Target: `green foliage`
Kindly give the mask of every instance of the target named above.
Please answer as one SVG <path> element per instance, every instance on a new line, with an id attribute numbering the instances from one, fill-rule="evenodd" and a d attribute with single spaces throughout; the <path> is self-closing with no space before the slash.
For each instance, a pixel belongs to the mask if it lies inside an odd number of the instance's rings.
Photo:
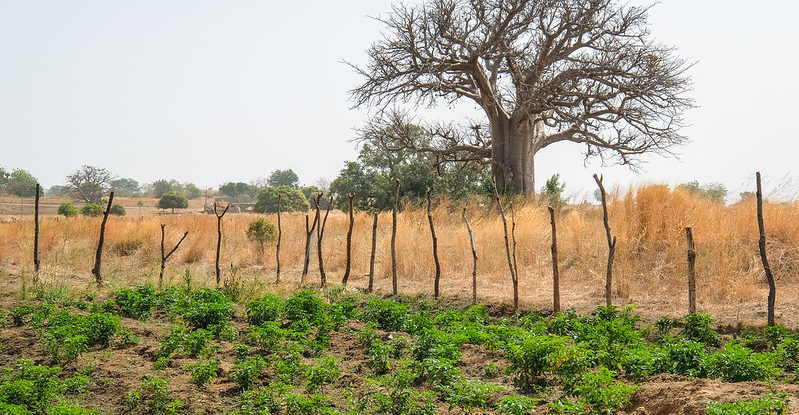
<path id="1" fill-rule="evenodd" d="M 240 182 L 229 182 L 224 184 L 219 187 L 219 193 L 222 195 L 233 198 L 247 197 L 251 197 L 255 196 L 256 190 L 250 185 L 246 183 Z"/>
<path id="2" fill-rule="evenodd" d="M 182 348 L 185 340 L 188 335 L 188 332 L 186 328 L 182 326 L 176 326 L 171 329 L 169 334 L 160 341 L 161 345 L 157 355 L 161 357 L 169 358 L 173 353 Z"/>
<path id="3" fill-rule="evenodd" d="M 20 359 L 6 368 L 0 377 L 0 414 L 93 414 L 97 412 L 88 410 L 78 406 L 64 403 L 64 395 L 70 395 L 82 393 L 85 389 L 89 381 L 85 375 L 80 374 L 60 380 L 56 377 L 62 369 L 58 368 L 35 364 L 33 360 Z"/>
<path id="4" fill-rule="evenodd" d="M 230 376 L 239 386 L 240 390 L 246 390 L 251 388 L 259 375 L 266 367 L 266 361 L 261 356 L 253 355 L 239 361 L 233 365 L 230 371 Z"/>
<path id="5" fill-rule="evenodd" d="M 173 398 L 168 379 L 151 376 L 149 376 L 141 382 L 140 391 L 134 390 L 129 392 L 125 399 L 130 411 L 133 415 L 179 414 L 184 413 L 183 405 L 181 401 Z"/>
<path id="6" fill-rule="evenodd" d="M 29 172 L 22 169 L 14 169 L 9 176 L 5 189 L 8 193 L 18 197 L 35 197 L 36 193 L 36 185 L 39 181 Z"/>
<path id="7" fill-rule="evenodd" d="M 240 396 L 241 408 L 239 412 L 234 413 L 234 415 L 251 415 L 274 414 L 279 413 L 283 399 L 282 396 L 292 388 L 281 382 L 271 382 L 268 386 L 257 388 L 259 389 L 244 391 Z"/>
<path id="8" fill-rule="evenodd" d="M 379 327 L 387 331 L 403 331 L 408 329 L 409 324 L 409 307 L 408 305 L 389 300 L 382 300 L 376 299 L 369 301 L 366 305 L 366 310 L 363 316 L 364 320 L 377 323 Z"/>
<path id="9" fill-rule="evenodd" d="M 111 208 L 109 212 L 111 215 L 120 216 L 124 216 L 126 215 L 126 211 L 124 207 L 120 204 L 114 204 Z"/>
<path id="10" fill-rule="evenodd" d="M 151 284 L 139 285 L 135 290 L 129 289 L 123 289 L 117 292 L 115 296 L 115 303 L 119 308 L 119 312 L 122 316 L 142 320 L 146 320 L 149 316 L 156 300 L 156 292 Z"/>
<path id="11" fill-rule="evenodd" d="M 207 328 L 212 325 L 224 323 L 234 316 L 234 311 L 230 299 L 218 290 L 213 290 L 205 288 L 193 293 L 187 305 L 183 315 L 186 322 L 196 328 Z"/>
<path id="12" fill-rule="evenodd" d="M 693 341 L 682 341 L 669 344 L 665 347 L 665 353 L 666 357 L 661 364 L 661 369 L 665 372 L 690 376 L 699 376 L 703 375 L 705 360 L 707 356 L 704 344 Z"/>
<path id="13" fill-rule="evenodd" d="M 496 403 L 495 407 L 500 415 L 527 415 L 533 413 L 539 401 L 538 399 L 532 398 L 525 396 L 508 396 Z"/>
<path id="14" fill-rule="evenodd" d="M 768 394 L 756 400 L 749 400 L 741 399 L 736 402 L 729 403 L 707 402 L 706 415 L 777 415 L 786 413 L 789 408 L 790 397 L 786 392 L 778 395 Z"/>
<path id="15" fill-rule="evenodd" d="M 253 344 L 254 344 L 261 348 L 268 353 L 272 353 L 277 351 L 283 340 L 287 335 L 287 330 L 280 328 L 280 325 L 276 322 L 268 321 L 261 324 L 261 326 L 249 326 L 249 336 Z"/>
<path id="16" fill-rule="evenodd" d="M 249 303 L 246 309 L 248 321 L 251 325 L 261 325 L 267 322 L 277 321 L 281 315 L 284 304 L 284 300 L 279 297 L 271 295 L 267 295 Z"/>
<path id="17" fill-rule="evenodd" d="M 272 171 L 267 179 L 267 185 L 270 187 L 278 187 L 285 186 L 291 188 L 297 188 L 299 185 L 299 178 L 297 174 L 291 169 L 276 169 Z"/>
<path id="18" fill-rule="evenodd" d="M 274 226 L 271 222 L 264 218 L 259 218 L 254 221 L 249 223 L 246 233 L 248 239 L 253 242 L 258 243 L 262 246 L 266 243 L 276 240 L 276 231 Z"/>
<path id="19" fill-rule="evenodd" d="M 126 336 L 126 332 L 121 327 L 119 317 L 111 313 L 73 314 L 67 309 L 58 310 L 43 308 L 34 316 L 36 326 L 42 326 L 42 336 L 45 342 L 45 348 L 56 361 L 72 361 L 91 347 L 98 346 L 104 348 L 109 346 L 111 338 L 116 335 Z"/>
<path id="20" fill-rule="evenodd" d="M 567 339 L 558 336 L 548 335 L 543 336 L 530 336 L 520 342 L 509 344 L 506 353 L 506 357 L 512 363 L 507 370 L 507 374 L 512 374 L 514 384 L 518 387 L 524 390 L 529 390 L 540 384 L 540 378 L 543 373 L 552 366 L 552 357 L 561 354 Z"/>
<path id="21" fill-rule="evenodd" d="M 706 344 L 710 346 L 716 347 L 720 346 L 721 340 L 720 335 L 711 328 L 711 324 L 714 322 L 714 318 L 708 313 L 695 313 L 693 314 L 689 314 L 684 317 L 685 324 L 681 331 L 681 335 L 688 339 Z"/>
<path id="22" fill-rule="evenodd" d="M 724 203 L 728 192 L 727 188 L 721 183 L 708 183 L 700 185 L 698 181 L 695 180 L 690 182 L 681 184 L 676 187 L 679 189 L 683 189 L 691 194 L 700 198 L 708 200 L 715 203 Z"/>
<path id="23" fill-rule="evenodd" d="M 559 174 L 553 174 L 545 183 L 541 190 L 541 194 L 546 200 L 549 205 L 556 209 L 561 209 L 566 203 L 563 197 L 563 192 L 566 186 L 565 183 L 561 183 L 560 180 Z"/>
<path id="24" fill-rule="evenodd" d="M 184 209 L 189 207 L 188 200 L 183 194 L 172 192 L 165 192 L 159 199 L 157 206 L 160 209 L 171 209 L 174 213 L 174 209 Z"/>
<path id="25" fill-rule="evenodd" d="M 210 361 L 200 362 L 192 364 L 187 367 L 191 372 L 192 382 L 199 387 L 204 387 L 212 382 L 216 377 L 219 369 L 217 360 L 208 360 Z"/>
<path id="26" fill-rule="evenodd" d="M 67 217 L 74 217 L 78 215 L 79 211 L 77 207 L 71 203 L 62 203 L 58 209 L 58 214 Z"/>
<path id="27" fill-rule="evenodd" d="M 295 293 L 285 302 L 284 309 L 285 318 L 293 322 L 304 320 L 311 322 L 319 321 L 323 318 L 326 307 L 324 301 L 316 295 L 315 291 L 309 290 L 302 290 Z"/>
<path id="28" fill-rule="evenodd" d="M 316 364 L 307 368 L 303 373 L 307 381 L 306 385 L 306 389 L 311 392 L 317 391 L 322 385 L 333 382 L 335 380 L 339 377 L 341 373 L 338 367 L 341 359 L 331 356 L 326 356 L 318 359 Z"/>
<path id="29" fill-rule="evenodd" d="M 103 215 L 104 209 L 102 205 L 95 203 L 87 203 L 82 207 L 80 211 L 82 215 L 87 216 L 95 217 Z"/>
<path id="30" fill-rule="evenodd" d="M 207 345 L 209 342 L 213 340 L 213 335 L 210 331 L 203 329 L 196 329 L 184 337 L 183 344 L 183 349 L 186 354 L 191 357 L 196 357 L 206 351 Z"/>
<path id="31" fill-rule="evenodd" d="M 443 331 L 429 328 L 425 328 L 417 332 L 414 336 L 414 342 L 412 348 L 412 355 L 415 360 L 420 361 L 430 357 L 454 360 L 460 360 L 462 352 L 461 348 L 464 338 L 457 336 L 453 336 Z"/>
<path id="32" fill-rule="evenodd" d="M 299 189 L 295 189 L 287 186 L 281 186 L 279 187 L 268 187 L 261 190 L 257 197 L 257 201 L 252 211 L 258 213 L 273 213 L 277 212 L 278 204 L 278 195 L 280 195 L 280 208 L 282 212 L 307 212 L 310 207 L 310 204 L 305 196 Z"/>
<path id="33" fill-rule="evenodd" d="M 289 415 L 331 415 L 335 414 L 335 411 L 328 407 L 328 398 L 317 394 L 315 394 L 307 398 L 301 395 L 292 393 L 285 394 L 286 414 Z"/>
<path id="34" fill-rule="evenodd" d="M 707 373 L 710 377 L 719 377 L 726 382 L 738 382 L 756 380 L 766 381 L 772 379 L 777 373 L 774 355 L 758 353 L 743 347 L 736 343 L 730 342 L 725 345 L 722 349 L 708 356 L 705 362 Z"/>
<path id="35" fill-rule="evenodd" d="M 574 393 L 581 396 L 582 401 L 589 405 L 591 409 L 590 414 L 615 414 L 620 410 L 629 404 L 631 397 L 637 389 L 637 386 L 629 385 L 615 380 L 615 373 L 602 365 L 595 373 L 586 373 L 581 381 L 574 389 Z"/>
<path id="36" fill-rule="evenodd" d="M 451 409 L 457 407 L 469 413 L 475 408 L 484 409 L 488 406 L 488 402 L 490 398 L 502 390 L 503 388 L 497 385 L 488 384 L 479 380 L 471 381 L 464 380 L 441 388 L 445 396 L 445 400 Z"/>
<path id="37" fill-rule="evenodd" d="M 23 305 L 11 308 L 10 310 L 13 323 L 17 326 L 22 326 L 26 324 L 29 320 L 29 316 L 34 313 L 35 309 L 33 305 L 29 304 L 25 304 Z"/>

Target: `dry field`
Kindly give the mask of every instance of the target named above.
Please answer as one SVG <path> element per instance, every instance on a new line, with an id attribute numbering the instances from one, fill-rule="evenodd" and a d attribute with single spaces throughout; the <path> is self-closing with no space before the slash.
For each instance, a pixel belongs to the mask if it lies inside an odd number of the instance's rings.
<path id="1" fill-rule="evenodd" d="M 614 194 L 609 208 L 611 228 L 618 239 L 614 276 L 615 303 L 636 305 L 644 318 L 662 315 L 681 316 L 687 311 L 685 226 L 693 226 L 697 251 L 697 285 L 698 309 L 710 312 L 723 324 L 764 324 L 767 287 L 757 251 L 757 231 L 754 199 L 727 206 L 709 203 L 663 185 L 649 185 Z M 194 281 L 213 285 L 216 220 L 213 215 L 195 214 L 164 215 L 140 214 L 133 207 L 126 217 L 109 218 L 103 269 L 110 289 L 157 281 L 160 258 L 160 223 L 166 223 L 168 247 L 188 229 L 188 238 L 167 265 L 166 283 L 179 284 L 188 269 Z M 604 274 L 607 249 L 599 207 L 581 204 L 565 208 L 557 218 L 563 306 L 587 312 L 603 302 Z M 100 219 L 43 217 L 41 227 L 42 281 L 78 290 L 92 290 L 91 270 Z M 764 206 L 769 258 L 777 280 L 777 323 L 797 330 L 799 326 L 799 205 L 792 203 L 769 203 Z M 550 227 L 547 207 L 532 202 L 515 208 L 521 308 L 547 311 L 551 307 Z M 504 249 L 502 222 L 496 211 L 473 205 L 466 210 L 474 229 L 478 254 L 478 301 L 491 304 L 513 301 Z M 432 243 L 424 208 L 408 206 L 399 216 L 397 250 L 400 291 L 409 294 L 432 294 L 433 272 Z M 247 283 L 254 297 L 275 279 L 274 245 L 268 245 L 261 265 L 256 245 L 246 240 L 245 229 L 257 214 L 227 214 L 223 220 L 222 267 L 224 278 L 238 278 Z M 471 257 L 467 232 L 458 209 L 444 202 L 434 210 L 442 268 L 441 295 L 468 301 L 471 291 Z M 30 283 L 32 271 L 33 218 L 1 217 L 0 222 L 0 272 L 6 294 Z M 300 279 L 305 243 L 305 214 L 283 214 L 283 245 L 281 251 L 284 284 L 271 290 L 290 291 Z M 324 261 L 329 283 L 339 283 L 344 270 L 347 216 L 340 212 L 331 212 L 323 240 Z M 359 212 L 354 219 L 352 287 L 366 288 L 371 239 L 371 215 Z M 380 213 L 375 284 L 378 291 L 391 292 L 390 232 L 391 212 Z M 308 283 L 318 282 L 317 259 L 312 255 Z M 274 214 L 267 217 L 276 224 Z"/>

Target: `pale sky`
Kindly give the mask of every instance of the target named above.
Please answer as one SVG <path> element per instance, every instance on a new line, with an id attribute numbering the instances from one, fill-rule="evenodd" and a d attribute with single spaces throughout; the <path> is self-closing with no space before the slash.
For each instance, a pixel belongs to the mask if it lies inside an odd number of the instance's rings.
<path id="1" fill-rule="evenodd" d="M 63 183 L 63 177 L 84 163 L 104 167 L 121 177 L 132 177 L 143 183 L 166 177 L 212 187 L 228 181 L 251 181 L 277 168 L 293 168 L 305 184 L 336 177 L 344 162 L 356 158 L 353 129 L 363 123 L 369 112 L 350 109 L 347 92 L 361 81 L 342 60 L 364 64 L 368 45 L 379 36 L 381 24 L 370 18 L 389 11 L 390 0 L 307 1 L 203 0 L 112 1 L 0 0 L 0 167 L 29 169 L 46 186 Z M 760 1 L 666 0 L 651 9 L 651 29 L 658 41 L 678 47 L 680 56 L 697 63 L 689 72 L 693 80 L 692 96 L 699 106 L 685 115 L 690 126 L 682 131 L 692 142 L 678 150 L 681 159 L 649 157 L 638 174 L 625 167 L 603 167 L 597 162 L 584 166 L 581 146 L 560 142 L 540 152 L 535 160 L 538 187 L 553 173 L 560 173 L 570 192 L 593 192 L 592 172 L 604 173 L 608 183 L 622 185 L 646 182 L 675 184 L 690 180 L 724 183 L 734 195 L 753 186 L 755 170 L 763 172 L 766 187 L 793 198 L 799 195 L 799 161 L 795 122 L 799 116 L 799 86 L 796 82 L 799 2 L 770 0 Z M 457 121 L 466 108 L 435 112 Z"/>

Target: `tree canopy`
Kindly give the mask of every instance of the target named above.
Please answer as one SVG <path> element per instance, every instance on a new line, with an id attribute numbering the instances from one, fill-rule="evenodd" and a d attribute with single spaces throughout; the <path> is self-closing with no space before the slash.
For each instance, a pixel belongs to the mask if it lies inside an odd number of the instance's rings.
<path id="1" fill-rule="evenodd" d="M 6 191 L 9 193 L 18 197 L 34 197 L 36 194 L 36 185 L 38 181 L 31 173 L 26 170 L 20 169 L 15 169 L 9 174 L 6 186 Z"/>
<path id="2" fill-rule="evenodd" d="M 109 192 L 113 178 L 113 174 L 107 169 L 89 165 L 84 165 L 66 177 L 66 186 L 75 197 L 87 203 L 95 203 L 101 200 L 104 195 Z"/>
<path id="3" fill-rule="evenodd" d="M 262 189 L 258 195 L 258 199 L 253 209 L 257 213 L 273 213 L 277 212 L 278 206 L 278 193 L 280 196 L 280 207 L 282 212 L 305 212 L 311 207 L 308 201 L 299 189 L 294 189 L 288 186 L 282 186 L 278 187 L 269 187 Z"/>
<path id="4" fill-rule="evenodd" d="M 297 188 L 299 185 L 299 178 L 297 174 L 291 169 L 285 169 L 283 170 L 277 169 L 272 171 L 267 179 L 267 185 L 270 187 L 274 187 L 287 186 L 293 188 Z"/>
<path id="5" fill-rule="evenodd" d="M 158 202 L 157 207 L 161 209 L 171 209 L 173 214 L 175 209 L 183 209 L 188 208 L 189 204 L 187 198 L 182 194 L 174 192 L 165 192 L 160 198 Z"/>
<path id="6" fill-rule="evenodd" d="M 685 72 L 690 65 L 675 55 L 674 48 L 656 42 L 647 25 L 648 8 L 610 0 L 427 0 L 417 4 L 398 3 L 380 20 L 385 25 L 382 37 L 369 48 L 366 66 L 353 66 L 364 81 L 350 93 L 357 107 L 373 106 L 379 109 L 378 117 L 364 128 L 380 132 L 391 126 L 396 139 L 391 143 L 394 149 L 410 149 L 434 154 L 439 162 L 479 161 L 491 164 L 499 186 L 526 195 L 534 194 L 534 156 L 540 149 L 558 142 L 569 141 L 585 145 L 586 157 L 595 156 L 632 165 L 644 153 L 668 153 L 671 147 L 685 142 L 685 137 L 679 134 L 683 112 L 693 104 L 685 95 L 691 86 Z M 401 134 L 413 118 L 402 112 L 383 112 L 390 107 L 404 104 L 419 105 L 451 104 L 464 99 L 480 107 L 486 119 L 461 125 L 450 122 L 429 123 L 432 141 L 416 141 L 413 134 Z"/>

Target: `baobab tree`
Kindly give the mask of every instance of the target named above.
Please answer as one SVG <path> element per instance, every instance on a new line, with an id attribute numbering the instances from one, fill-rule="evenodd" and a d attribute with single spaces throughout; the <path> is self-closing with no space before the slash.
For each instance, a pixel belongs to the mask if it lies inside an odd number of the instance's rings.
<path id="1" fill-rule="evenodd" d="M 377 108 L 377 115 L 362 130 L 380 133 L 394 149 L 410 149 L 434 154 L 439 162 L 476 161 L 491 164 L 498 188 L 529 196 L 534 192 L 534 155 L 546 146 L 565 141 L 585 144 L 586 155 L 633 165 L 641 153 L 669 153 L 671 147 L 686 142 L 680 131 L 683 112 L 694 104 L 685 94 L 691 86 L 685 71 L 691 66 L 675 54 L 674 48 L 654 41 L 647 25 L 648 8 L 610 0 L 426 0 L 419 4 L 396 3 L 391 12 L 378 19 L 385 25 L 383 36 L 368 49 L 368 63 L 364 66 L 352 65 L 365 81 L 350 92 L 356 107 Z M 460 125 L 453 122 L 427 123 L 428 137 L 402 133 L 418 121 L 402 109 L 402 105 L 449 105 L 460 100 L 475 102 L 485 115 L 485 120 Z"/>

